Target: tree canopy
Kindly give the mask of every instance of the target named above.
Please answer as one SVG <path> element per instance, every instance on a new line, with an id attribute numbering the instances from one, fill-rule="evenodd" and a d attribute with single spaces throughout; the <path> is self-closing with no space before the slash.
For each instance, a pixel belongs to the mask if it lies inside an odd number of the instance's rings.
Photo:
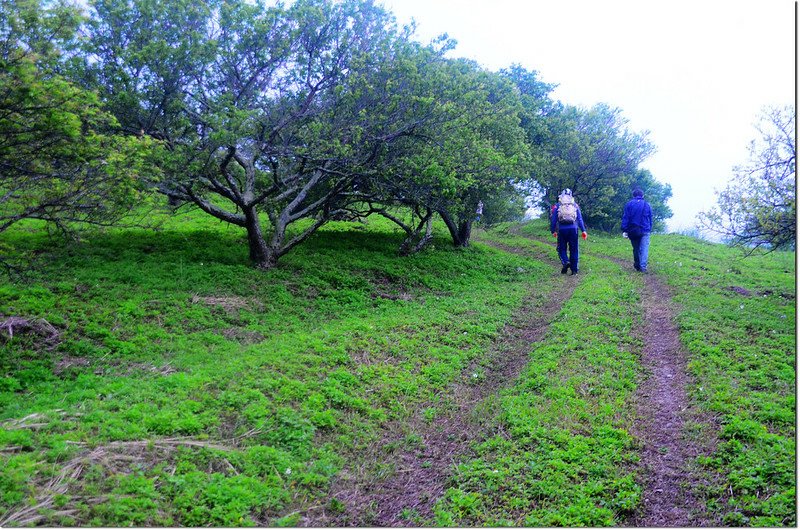
<path id="1" fill-rule="evenodd" d="M 23 219 L 40 219 L 68 229 L 71 222 L 112 223 L 136 203 L 140 190 L 138 176 L 145 166 L 143 151 L 147 142 L 114 134 L 116 123 L 112 115 L 104 111 L 96 94 L 72 83 L 59 74 L 63 49 L 74 37 L 80 18 L 76 9 L 61 4 L 46 10 L 35 2 L 10 1 L 0 14 L 0 232 Z"/>
<path id="2" fill-rule="evenodd" d="M 549 211 L 549 206 L 555 203 L 561 190 L 569 187 L 581 206 L 585 222 L 590 225 L 605 230 L 611 230 L 619 224 L 623 207 L 637 178 L 641 177 L 639 165 L 654 151 L 654 147 L 647 139 L 647 133 L 634 133 L 627 128 L 627 120 L 623 117 L 621 109 L 598 103 L 589 110 L 567 105 L 556 105 L 547 114 L 544 130 L 539 133 L 542 154 L 534 177 L 543 191 L 540 204 L 543 210 Z"/>

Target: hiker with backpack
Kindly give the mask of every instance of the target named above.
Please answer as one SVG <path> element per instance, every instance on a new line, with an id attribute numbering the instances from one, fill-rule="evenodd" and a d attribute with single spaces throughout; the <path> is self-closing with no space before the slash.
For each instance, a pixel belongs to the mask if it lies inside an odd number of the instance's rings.
<path id="1" fill-rule="evenodd" d="M 567 269 L 571 270 L 572 275 L 577 274 L 579 269 L 578 263 L 579 259 L 578 238 L 580 230 L 583 239 L 587 240 L 587 234 L 580 208 L 574 200 L 571 189 L 566 189 L 561 192 L 557 203 L 551 211 L 551 219 L 550 228 L 551 232 L 558 242 L 557 247 L 562 266 L 561 273 L 566 275 Z M 558 230 L 555 229 L 558 224 Z"/>
<path id="2" fill-rule="evenodd" d="M 484 204 L 482 200 L 479 200 L 476 210 L 476 215 L 475 222 L 480 222 L 483 212 L 483 210 Z"/>
<path id="3" fill-rule="evenodd" d="M 645 273 L 647 272 L 650 234 L 652 227 L 652 213 L 651 206 L 643 197 L 643 191 L 637 187 L 632 192 L 633 198 L 627 203 L 624 209 L 621 226 L 623 233 L 623 237 L 629 238 L 632 244 L 634 265 L 635 270 Z"/>

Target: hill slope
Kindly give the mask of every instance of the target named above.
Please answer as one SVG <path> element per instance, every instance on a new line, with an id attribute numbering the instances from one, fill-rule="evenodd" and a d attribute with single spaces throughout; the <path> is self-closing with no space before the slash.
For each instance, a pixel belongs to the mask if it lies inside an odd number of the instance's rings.
<path id="1" fill-rule="evenodd" d="M 407 259 L 395 256 L 401 237 L 386 226 L 331 225 L 268 273 L 248 268 L 241 233 L 189 217 L 172 221 L 160 232 L 115 231 L 95 234 L 78 245 L 55 245 L 32 227 L 6 235 L 5 245 L 36 263 L 27 274 L 0 286 L 0 363 L 0 523 L 7 525 L 164 526 L 315 525 L 651 525 L 655 523 L 790 526 L 795 525 L 795 254 L 780 253 L 743 259 L 737 251 L 680 236 L 654 236 L 651 277 L 633 273 L 625 239 L 593 236 L 582 247 L 581 275 L 560 276 L 545 227 L 537 222 L 480 233 L 472 249 L 454 250 L 441 238 L 432 249 Z M 656 415 L 652 406 L 666 390 L 675 398 Z M 658 349 L 670 363 L 663 369 L 647 355 Z"/>

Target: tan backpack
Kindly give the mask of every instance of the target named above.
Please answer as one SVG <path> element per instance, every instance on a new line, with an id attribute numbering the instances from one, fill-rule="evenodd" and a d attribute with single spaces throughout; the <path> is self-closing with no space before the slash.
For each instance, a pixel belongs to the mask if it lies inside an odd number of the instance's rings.
<path id="1" fill-rule="evenodd" d="M 574 201 L 574 198 L 570 195 L 562 195 L 559 197 L 558 220 L 559 223 L 569 224 L 575 222 L 577 218 L 577 205 Z"/>

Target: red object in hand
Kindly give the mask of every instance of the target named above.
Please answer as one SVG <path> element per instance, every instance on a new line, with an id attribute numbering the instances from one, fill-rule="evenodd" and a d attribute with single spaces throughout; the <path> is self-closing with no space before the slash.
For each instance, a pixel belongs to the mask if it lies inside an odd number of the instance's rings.
<path id="1" fill-rule="evenodd" d="M 585 232 L 582 232 L 582 236 L 583 240 L 586 240 L 588 236 L 587 232 L 583 231 Z"/>
<path id="2" fill-rule="evenodd" d="M 554 236 L 552 237 L 557 238 L 557 235 L 559 235 L 555 232 L 551 234 Z"/>

